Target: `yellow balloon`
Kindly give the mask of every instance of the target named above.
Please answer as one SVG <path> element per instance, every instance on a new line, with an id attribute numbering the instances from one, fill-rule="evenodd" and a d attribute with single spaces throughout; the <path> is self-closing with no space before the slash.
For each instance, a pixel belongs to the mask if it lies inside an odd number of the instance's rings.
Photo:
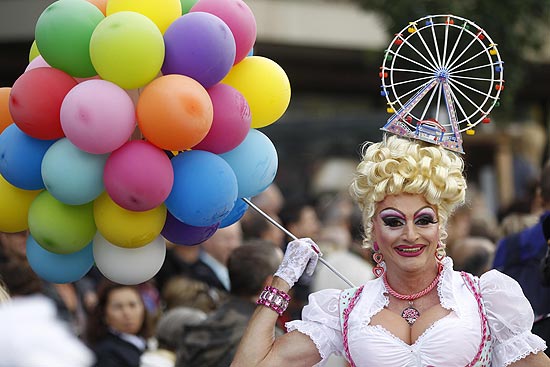
<path id="1" fill-rule="evenodd" d="M 272 124 L 282 116 L 288 107 L 290 101 L 291 91 L 289 79 L 283 69 L 275 62 L 267 58 L 259 56 L 251 56 L 244 59 L 233 67 L 222 81 L 222 83 L 227 84 L 235 88 L 244 96 L 248 103 L 251 111 L 252 121 L 251 128 L 260 128 Z"/>
<path id="2" fill-rule="evenodd" d="M 90 42 L 90 55 L 93 66 L 101 78 L 112 82 L 124 89 L 133 89 L 145 86 L 158 75 L 163 64 L 165 52 L 163 36 L 155 24 L 145 16 L 136 12 L 124 11 L 107 16 L 98 24 L 93 33 Z"/>
<path id="3" fill-rule="evenodd" d="M 181 0 L 109 0 L 107 4 L 106 14 L 109 15 L 122 11 L 133 11 L 144 15 L 154 22 L 162 33 L 163 34 L 172 22 L 182 15 Z"/>
<path id="4" fill-rule="evenodd" d="M 167 210 L 164 204 L 148 211 L 139 212 L 127 210 L 119 206 L 105 192 L 94 201 L 94 217 L 99 233 L 109 242 L 117 246 L 125 248 L 138 248 L 144 246 L 154 240 L 162 232 L 166 218 Z"/>
<path id="5" fill-rule="evenodd" d="M 8 182 L 0 175 L 0 231 L 11 233 L 19 232 L 28 229 L 28 214 L 31 204 L 36 197 L 42 190 L 23 190 L 12 185 Z"/>
<path id="6" fill-rule="evenodd" d="M 36 42 L 36 40 L 34 40 L 31 46 L 31 48 L 29 52 L 29 62 L 30 62 L 35 58 L 40 55 Z"/>

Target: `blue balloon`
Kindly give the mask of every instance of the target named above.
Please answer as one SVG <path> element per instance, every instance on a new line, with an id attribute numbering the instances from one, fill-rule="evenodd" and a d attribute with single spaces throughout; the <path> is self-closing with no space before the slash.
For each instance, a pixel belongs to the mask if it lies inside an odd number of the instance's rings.
<path id="1" fill-rule="evenodd" d="M 44 185 L 41 174 L 41 165 L 43 157 L 47 150 L 56 140 L 43 140 L 34 138 L 29 136 L 19 129 L 16 124 L 10 124 L 0 135 L 0 174 L 12 185 L 25 190 L 36 190 L 43 189 Z"/>
<path id="2" fill-rule="evenodd" d="M 103 172 L 109 154 L 93 154 L 82 151 L 70 142 L 68 138 L 63 138 L 52 145 L 48 150 L 44 156 L 41 167 L 42 177 L 46 188 L 52 196 L 63 203 L 70 205 L 80 205 L 88 203 L 94 200 L 104 191 Z"/>
<path id="3" fill-rule="evenodd" d="M 220 223 L 216 223 L 212 225 L 204 227 L 191 226 L 181 222 L 168 211 L 165 224 L 160 234 L 167 240 L 175 244 L 182 245 L 191 246 L 199 244 L 203 242 L 212 236 L 216 232 L 220 225 Z"/>
<path id="4" fill-rule="evenodd" d="M 227 162 L 216 154 L 206 151 L 195 150 L 183 152 L 179 154 L 171 160 L 174 172 L 174 184 L 171 192 L 165 201 L 165 205 L 170 213 L 180 221 L 192 226 L 205 227 L 221 222 L 231 211 L 237 198 L 238 189 L 235 174 Z"/>
<path id="5" fill-rule="evenodd" d="M 236 202 L 231 212 L 220 222 L 219 228 L 224 228 L 233 224 L 240 220 L 244 215 L 247 210 L 248 210 L 249 206 L 245 201 L 240 198 Z"/>
<path id="6" fill-rule="evenodd" d="M 274 145 L 266 135 L 255 129 L 251 129 L 242 143 L 231 151 L 219 155 L 227 161 L 235 173 L 238 183 L 238 197 L 253 197 L 265 190 L 274 181 L 278 166 L 278 159 L 277 152 Z"/>
<path id="7" fill-rule="evenodd" d="M 90 271 L 94 263 L 92 242 L 82 249 L 76 252 L 68 254 L 58 254 L 47 251 L 35 241 L 33 237 L 29 235 L 26 242 L 26 254 L 30 265 L 34 272 L 41 278 L 49 282 L 56 283 L 69 283 L 79 280 Z"/>

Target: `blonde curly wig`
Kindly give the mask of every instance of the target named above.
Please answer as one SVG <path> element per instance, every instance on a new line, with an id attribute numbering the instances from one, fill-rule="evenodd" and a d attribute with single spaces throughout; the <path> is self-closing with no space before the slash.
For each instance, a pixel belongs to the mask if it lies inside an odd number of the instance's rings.
<path id="1" fill-rule="evenodd" d="M 350 193 L 359 206 L 363 213 L 364 237 L 363 243 L 365 247 L 372 247 L 372 219 L 375 213 L 376 204 L 381 201 L 388 195 L 404 193 L 423 195 L 429 203 L 437 208 L 440 233 L 440 237 L 442 241 L 447 237 L 446 226 L 449 217 L 455 209 L 465 201 L 466 180 L 463 174 L 464 162 L 460 156 L 442 147 L 416 140 L 409 140 L 392 135 L 386 137 L 380 142 L 372 144 L 364 144 L 363 157 L 356 170 L 355 177 L 350 188 Z"/>

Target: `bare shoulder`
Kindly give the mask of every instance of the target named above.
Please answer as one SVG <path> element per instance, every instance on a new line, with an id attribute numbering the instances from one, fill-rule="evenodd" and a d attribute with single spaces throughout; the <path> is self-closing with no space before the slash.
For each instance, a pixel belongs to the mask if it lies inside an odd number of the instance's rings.
<path id="1" fill-rule="evenodd" d="M 550 367 L 550 358 L 543 352 L 539 352 L 535 354 L 531 354 L 524 358 L 520 360 L 509 365 L 511 367 Z"/>

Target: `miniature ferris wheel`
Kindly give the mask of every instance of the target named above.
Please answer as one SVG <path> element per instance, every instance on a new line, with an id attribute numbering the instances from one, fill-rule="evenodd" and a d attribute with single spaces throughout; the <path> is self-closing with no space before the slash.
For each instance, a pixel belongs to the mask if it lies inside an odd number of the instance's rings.
<path id="1" fill-rule="evenodd" d="M 386 50 L 380 72 L 381 84 L 381 95 L 387 99 L 387 111 L 392 114 L 382 129 L 387 132 L 422 140 L 441 145 L 448 149 L 463 153 L 461 132 L 471 135 L 475 133 L 474 128 L 478 123 L 490 123 L 489 112 L 499 104 L 499 94 L 504 89 L 503 64 L 497 46 L 483 29 L 471 21 L 457 16 L 449 15 L 430 15 L 412 22 L 397 33 Z"/>

